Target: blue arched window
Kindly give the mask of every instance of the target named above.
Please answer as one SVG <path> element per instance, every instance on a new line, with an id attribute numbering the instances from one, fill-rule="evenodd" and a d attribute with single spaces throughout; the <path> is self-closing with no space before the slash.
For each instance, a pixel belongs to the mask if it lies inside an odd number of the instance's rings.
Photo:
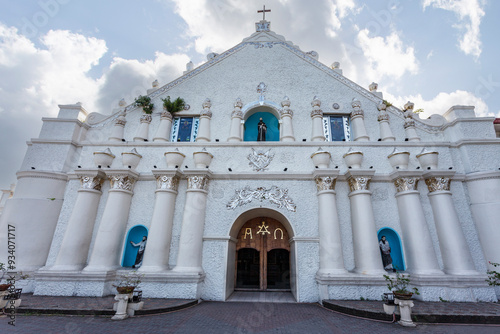
<path id="1" fill-rule="evenodd" d="M 391 248 L 391 257 L 393 262 L 392 264 L 395 269 L 399 271 L 407 270 L 406 269 L 404 258 L 402 246 L 400 238 L 397 232 L 391 228 L 387 227 L 383 227 L 378 232 L 378 240 L 380 241 L 382 236 L 385 236 L 387 241 L 388 241 Z"/>
<path id="2" fill-rule="evenodd" d="M 148 231 L 146 227 L 142 225 L 137 225 L 128 230 L 127 236 L 124 247 L 124 251 L 122 261 L 122 267 L 131 267 L 134 265 L 138 250 L 138 248 L 131 245 L 131 241 L 137 244 L 142 240 L 144 236 L 148 237 Z"/>

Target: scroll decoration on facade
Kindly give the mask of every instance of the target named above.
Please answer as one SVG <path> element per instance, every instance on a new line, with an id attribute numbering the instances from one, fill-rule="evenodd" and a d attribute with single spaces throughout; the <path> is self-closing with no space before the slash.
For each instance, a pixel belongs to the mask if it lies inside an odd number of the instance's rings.
<path id="1" fill-rule="evenodd" d="M 288 195 L 288 190 L 273 186 L 269 190 L 263 187 L 259 187 L 253 191 L 249 186 L 235 191 L 235 195 L 227 205 L 226 204 L 227 209 L 234 209 L 238 207 L 238 206 L 242 206 L 251 202 L 255 199 L 260 201 L 267 200 L 276 205 L 280 208 L 284 208 L 292 212 L 296 212 L 296 206 L 293 201 Z"/>
<path id="2" fill-rule="evenodd" d="M 249 161 L 249 165 L 253 168 L 254 171 L 265 171 L 270 164 L 274 156 L 269 150 L 265 152 L 263 151 L 255 151 L 252 147 L 252 153 L 251 153 L 246 157 Z"/>
<path id="3" fill-rule="evenodd" d="M 419 179 L 418 177 L 403 177 L 395 180 L 394 179 L 394 184 L 398 193 L 400 192 L 417 190 L 417 187 Z"/>
<path id="4" fill-rule="evenodd" d="M 103 183 L 104 179 L 98 176 L 82 176 L 80 177 L 81 185 L 81 189 L 90 189 L 100 191 Z"/>
<path id="5" fill-rule="evenodd" d="M 335 190 L 336 181 L 336 177 L 326 176 L 324 177 L 316 177 L 315 180 L 318 192 L 320 191 L 331 190 Z"/>
<path id="6" fill-rule="evenodd" d="M 110 183 L 110 189 L 117 190 L 123 190 L 132 191 L 135 183 L 135 180 L 131 178 L 127 175 L 114 175 L 109 177 Z"/>
<path id="7" fill-rule="evenodd" d="M 194 176 L 190 176 L 187 178 L 188 182 L 188 189 L 194 189 L 203 190 L 207 191 L 208 189 L 209 177 L 205 175 L 196 175 Z"/>
<path id="8" fill-rule="evenodd" d="M 431 193 L 437 191 L 449 191 L 450 189 L 450 184 L 451 180 L 450 178 L 442 177 L 433 177 L 431 178 L 425 179 L 425 182 L 428 187 L 429 192 Z"/>
<path id="9" fill-rule="evenodd" d="M 370 184 L 371 178 L 363 177 L 348 177 L 348 182 L 350 189 L 351 192 L 355 191 L 364 190 L 369 190 L 369 186 Z"/>
<path id="10" fill-rule="evenodd" d="M 179 177 L 175 176 L 160 175 L 159 177 L 158 175 L 156 179 L 157 183 L 157 189 L 160 190 L 170 190 L 177 191 L 179 182 Z"/>

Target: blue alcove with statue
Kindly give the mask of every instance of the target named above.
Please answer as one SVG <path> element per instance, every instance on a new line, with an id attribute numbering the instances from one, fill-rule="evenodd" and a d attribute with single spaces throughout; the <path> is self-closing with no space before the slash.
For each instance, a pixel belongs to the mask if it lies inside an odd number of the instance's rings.
<path id="1" fill-rule="evenodd" d="M 122 267 L 132 267 L 135 263 L 136 258 L 139 248 L 139 247 L 131 245 L 131 242 L 138 244 L 142 241 L 144 236 L 148 237 L 148 229 L 143 225 L 136 225 L 128 231 L 124 247 L 124 251 L 122 261 Z"/>
<path id="2" fill-rule="evenodd" d="M 261 117 L 267 128 L 266 135 L 266 141 L 280 141 L 279 122 L 275 115 L 270 112 L 260 110 L 265 110 L 264 106 L 263 108 L 258 108 L 257 112 L 256 112 L 249 116 L 245 122 L 244 141 L 257 141 L 258 133 L 258 124 Z"/>
<path id="3" fill-rule="evenodd" d="M 389 243 L 391 250 L 391 255 L 393 268 L 399 271 L 403 271 L 407 269 L 406 268 L 403 254 L 403 250 L 400 237 L 397 232 L 393 229 L 389 227 L 384 227 L 377 232 L 379 243 L 383 235 Z"/>

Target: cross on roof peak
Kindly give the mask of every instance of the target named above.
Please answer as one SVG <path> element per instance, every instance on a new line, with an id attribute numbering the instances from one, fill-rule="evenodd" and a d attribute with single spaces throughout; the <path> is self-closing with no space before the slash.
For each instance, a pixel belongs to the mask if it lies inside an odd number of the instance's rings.
<path id="1" fill-rule="evenodd" d="M 263 13 L 263 21 L 265 21 L 265 13 L 267 12 L 271 12 L 271 10 L 270 9 L 266 10 L 265 7 L 265 5 L 263 5 L 263 10 L 259 10 L 256 12 L 261 13 Z"/>

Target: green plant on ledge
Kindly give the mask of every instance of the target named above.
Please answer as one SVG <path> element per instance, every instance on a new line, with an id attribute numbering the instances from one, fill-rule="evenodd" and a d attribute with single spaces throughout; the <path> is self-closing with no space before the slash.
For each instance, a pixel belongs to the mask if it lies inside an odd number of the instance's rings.
<path id="1" fill-rule="evenodd" d="M 397 277 L 393 278 L 387 275 L 383 275 L 387 283 L 387 286 L 390 291 L 392 291 L 395 297 L 401 299 L 410 299 L 413 294 L 420 295 L 418 288 L 414 287 L 410 289 L 408 286 L 410 285 L 410 274 L 405 275 L 400 273 L 401 272 L 396 272 L 396 276 Z"/>
<path id="2" fill-rule="evenodd" d="M 140 95 L 139 97 L 135 99 L 135 105 L 138 106 L 142 107 L 143 111 L 147 114 L 151 114 L 153 111 L 154 105 L 155 104 L 151 103 L 151 98 L 147 96 L 142 96 Z"/>
<path id="3" fill-rule="evenodd" d="M 386 107 L 390 107 L 394 105 L 386 100 L 382 100 L 384 101 L 382 103 L 386 105 Z"/>
<path id="4" fill-rule="evenodd" d="M 137 288 L 142 281 L 144 274 L 139 274 L 137 271 L 133 271 L 126 274 L 122 275 L 119 276 L 119 281 L 117 285 L 112 285 L 117 288 L 118 293 L 122 294 L 126 294 L 131 293 L 133 292 L 135 288 Z"/>
<path id="5" fill-rule="evenodd" d="M 185 105 L 185 101 L 181 98 L 179 97 L 172 101 L 168 95 L 166 99 L 162 99 L 163 103 L 163 106 L 165 110 L 172 114 L 176 112 L 178 112 L 184 109 Z"/>
<path id="6" fill-rule="evenodd" d="M 491 286 L 500 286 L 500 273 L 495 270 L 489 270 L 488 272 L 487 270 L 488 278 L 486 281 Z M 490 261 L 489 262 L 490 264 L 495 267 L 495 268 L 500 266 L 500 264 L 498 263 L 494 263 Z"/>

